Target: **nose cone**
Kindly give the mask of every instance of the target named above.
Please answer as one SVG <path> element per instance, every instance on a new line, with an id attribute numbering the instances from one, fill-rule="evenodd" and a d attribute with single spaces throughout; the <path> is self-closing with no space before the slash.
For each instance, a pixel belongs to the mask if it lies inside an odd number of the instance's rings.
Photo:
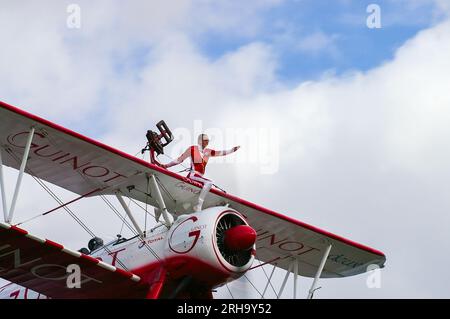
<path id="1" fill-rule="evenodd" d="M 255 230 L 251 227 L 247 225 L 240 225 L 231 228 L 225 231 L 224 236 L 224 243 L 227 249 L 234 251 L 238 251 L 247 250 L 251 248 L 255 244 L 256 238 L 256 234 Z"/>

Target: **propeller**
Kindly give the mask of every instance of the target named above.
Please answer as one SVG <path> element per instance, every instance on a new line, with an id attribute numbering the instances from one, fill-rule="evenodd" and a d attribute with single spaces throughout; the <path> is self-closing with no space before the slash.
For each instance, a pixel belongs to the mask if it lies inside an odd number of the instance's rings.
<path id="1" fill-rule="evenodd" d="M 220 219 L 217 225 L 216 234 L 218 247 L 223 257 L 231 264 L 238 267 L 247 264 L 257 237 L 256 231 L 251 227 L 245 224 L 245 222 L 233 215 L 226 215 Z M 229 291 L 234 297 L 248 299 L 253 297 L 253 289 L 247 278 L 242 277 L 227 286 L 235 292 Z"/>
<path id="2" fill-rule="evenodd" d="M 234 215 L 225 215 L 220 220 L 217 226 L 216 233 L 218 247 L 222 255 L 228 263 L 238 267 L 242 266 L 248 263 L 251 254 L 251 250 L 256 240 L 256 233 L 254 229 L 247 225 L 245 225 L 243 221 Z"/>

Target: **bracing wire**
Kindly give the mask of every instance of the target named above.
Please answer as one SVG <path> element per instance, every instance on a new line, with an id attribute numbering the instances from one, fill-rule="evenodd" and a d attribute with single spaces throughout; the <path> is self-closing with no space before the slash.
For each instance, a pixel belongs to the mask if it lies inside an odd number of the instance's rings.
<path id="1" fill-rule="evenodd" d="M 117 210 L 102 193 L 100 196 L 107 204 L 116 214 L 132 232 L 136 235 L 137 233 L 131 225 L 127 222 L 125 218 L 123 218 Z M 72 218 L 76 220 L 89 235 L 93 237 L 97 237 L 95 235 L 71 210 L 66 207 L 62 207 L 70 214 Z M 51 191 L 44 183 L 39 183 L 40 179 L 35 176 L 37 175 L 33 173 L 31 169 L 27 168 L 27 170 L 32 174 L 30 174 L 46 191 L 50 193 Z M 152 250 L 144 240 L 144 246 L 154 255 L 156 259 L 160 260 L 159 256 Z M 61 205 L 64 203 L 55 195 L 51 196 Z M 91 184 L 90 181 L 85 178 L 80 172 L 76 171 L 87 183 Z M 117 262 L 125 269 L 128 268 L 117 258 Z M 19 163 L 20 161 L 11 151 L 10 155 L 11 154 L 15 160 Z M 50 136 L 46 136 L 51 144 L 54 144 Z M 105 246 L 104 249 L 109 253 L 109 249 Z"/>
<path id="2" fill-rule="evenodd" d="M 227 283 L 226 285 L 225 285 L 228 291 L 232 298 L 233 299 L 235 299 Z"/>
<path id="3" fill-rule="evenodd" d="M 60 206 L 64 204 L 62 200 L 39 178 L 36 175 L 29 167 L 26 167 L 26 171 L 28 171 L 33 178 Z M 95 233 L 90 230 L 86 225 L 70 208 L 65 206 L 61 207 L 92 237 L 96 237 Z M 20 161 L 16 155 L 12 152 L 8 152 L 18 164 Z M 123 269 L 128 270 L 128 269 L 122 262 L 119 258 L 116 258 L 117 263 L 123 267 Z M 110 250 L 106 247 L 104 247 L 107 252 L 110 253 Z"/>
<path id="4" fill-rule="evenodd" d="M 122 217 L 122 223 L 119 235 L 122 236 L 123 228 L 125 224 L 126 217 L 124 216 L 126 216 L 126 212 L 124 212 L 124 215 Z M 131 200 L 129 200 L 128 206 L 130 206 L 131 202 Z"/>
<path id="5" fill-rule="evenodd" d="M 265 276 L 268 281 L 271 288 L 275 294 L 275 296 L 279 297 L 278 296 L 277 293 L 273 286 L 271 281 L 266 272 L 263 266 L 262 265 L 261 267 L 263 271 Z M 261 261 L 259 259 L 258 261 L 260 265 L 261 265 Z"/>
<path id="6" fill-rule="evenodd" d="M 139 235 L 133 226 L 132 226 L 126 221 L 125 217 L 122 217 L 120 213 L 115 207 L 107 198 L 105 195 L 101 194 L 100 195 L 101 198 L 107 205 L 116 215 L 127 227 L 134 235 Z M 144 246 L 157 260 L 161 260 L 161 259 L 158 255 L 148 244 L 144 238 L 143 242 Z M 75 171 L 89 184 L 93 184 L 89 180 L 78 171 Z M 52 142 L 49 137 L 48 138 L 50 142 Z"/>
<path id="7" fill-rule="evenodd" d="M 158 184 L 173 202 L 177 202 L 176 201 L 175 199 L 159 179 L 155 174 L 155 178 Z"/>
<path id="8" fill-rule="evenodd" d="M 145 196 L 145 218 L 144 227 L 144 231 L 146 234 L 147 226 L 147 220 L 148 204 L 148 196 Z M 149 178 L 150 177 L 146 176 L 147 184 L 146 191 L 148 195 L 149 192 Z"/>
<path id="9" fill-rule="evenodd" d="M 246 275 L 245 273 L 243 276 L 243 277 L 247 279 L 247 280 L 255 290 L 260 296 L 263 300 L 263 296 L 262 294 L 256 287 L 252 282 Z"/>
<path id="10" fill-rule="evenodd" d="M 148 214 L 154 218 L 155 218 L 155 214 L 154 216 L 151 212 L 150 214 L 150 211 L 146 211 L 145 207 L 142 206 L 136 201 L 130 197 L 126 196 L 131 200 L 131 202 L 140 208 L 146 213 Z"/>
<path id="11" fill-rule="evenodd" d="M 106 197 L 107 196 L 101 195 L 102 198 L 118 217 L 124 221 L 126 221 L 126 219 L 122 219 L 122 217 L 118 211 Z M 146 248 L 157 260 L 161 260 L 161 259 L 158 255 L 148 244 L 144 239 L 143 242 L 143 243 Z M 134 235 L 138 235 L 137 231 L 135 230 L 133 226 L 132 226 L 127 222 L 125 222 L 125 224 Z"/>

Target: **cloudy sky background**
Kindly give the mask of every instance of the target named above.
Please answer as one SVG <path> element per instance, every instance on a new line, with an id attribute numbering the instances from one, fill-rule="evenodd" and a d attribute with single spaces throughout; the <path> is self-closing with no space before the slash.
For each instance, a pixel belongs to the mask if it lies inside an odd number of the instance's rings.
<path id="1" fill-rule="evenodd" d="M 162 118 L 176 131 L 178 139 L 168 149 L 168 154 L 174 157 L 195 138 L 186 133 L 194 131 L 197 122 L 212 135 L 212 145 L 218 149 L 241 145 L 241 150 L 226 161 L 210 161 L 208 175 L 231 193 L 303 221 L 381 250 L 387 255 L 386 268 L 381 271 L 381 289 L 367 289 L 365 275 L 339 280 L 322 280 L 316 298 L 448 298 L 450 277 L 445 265 L 449 263 L 450 160 L 450 39 L 449 2 L 444 0 L 324 1 L 301 0 L 229 1 L 131 1 L 75 1 L 81 8 L 81 29 L 67 29 L 67 6 L 74 1 L 0 1 L 0 35 L 3 45 L 0 55 L 0 99 L 4 101 L 135 155 L 144 144 L 144 132 Z M 27 230 L 77 249 L 87 244 L 89 236 L 62 211 L 24 225 Z M 90 199 L 72 206 L 74 211 L 100 236 L 113 236 L 120 231 L 121 224 L 99 199 Z M 18 222 L 53 207 L 56 203 L 27 176 L 14 219 Z M 368 29 L 366 8 L 371 2 L 381 6 L 382 29 Z M 244 279 L 229 286 L 236 296 L 247 294 L 258 296 Z M 262 291 L 264 275 L 259 269 L 247 275 Z M 311 281 L 302 277 L 299 282 L 302 296 L 306 295 Z M 258 132 L 256 140 L 235 133 L 246 129 Z M 9 195 L 17 173 L 7 168 Z M 68 200 L 76 196 L 52 186 L 61 198 Z M 227 290 L 219 289 L 217 296 L 230 297 Z M 284 274 L 277 274 L 279 285 Z"/>

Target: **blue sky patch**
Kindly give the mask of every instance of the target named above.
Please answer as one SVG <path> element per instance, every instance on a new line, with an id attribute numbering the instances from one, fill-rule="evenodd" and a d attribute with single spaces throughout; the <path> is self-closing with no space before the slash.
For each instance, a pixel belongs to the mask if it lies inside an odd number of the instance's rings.
<path id="1" fill-rule="evenodd" d="M 262 25 L 253 36 L 223 33 L 215 31 L 199 36 L 197 42 L 203 53 L 211 58 L 218 58 L 224 54 L 252 42 L 264 42 L 272 47 L 279 61 L 278 75 L 281 80 L 287 83 L 320 78 L 325 73 L 341 74 L 353 70 L 365 71 L 377 66 L 392 58 L 397 48 L 421 30 L 439 22 L 441 18 L 432 1 L 416 1 L 392 0 L 376 1 L 381 10 L 382 29 L 369 29 L 365 23 L 369 14 L 366 10 L 375 1 L 314 1 L 310 0 L 300 1 L 291 0 L 266 10 L 263 14 Z"/>

